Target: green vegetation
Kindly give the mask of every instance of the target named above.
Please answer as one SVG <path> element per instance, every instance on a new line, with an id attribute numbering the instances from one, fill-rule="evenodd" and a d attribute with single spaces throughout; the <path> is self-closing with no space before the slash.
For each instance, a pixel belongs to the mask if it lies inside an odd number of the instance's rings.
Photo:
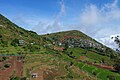
<path id="1" fill-rule="evenodd" d="M 27 76 L 31 79 L 31 77 L 29 73 L 31 72 L 29 71 L 33 72 L 37 71 L 35 72 L 38 73 L 38 69 L 44 70 L 46 72 L 47 70 L 48 76 L 45 77 L 45 79 L 49 77 L 50 78 L 51 76 L 52 80 L 54 79 L 53 78 L 55 78 L 58 80 L 62 80 L 60 79 L 64 80 L 73 79 L 71 80 L 84 79 L 90 78 L 90 80 L 96 80 L 95 77 L 90 75 L 86 72 L 82 70 L 80 70 L 80 68 L 78 66 L 74 65 L 74 61 L 76 63 L 75 61 L 63 53 L 56 52 L 52 51 L 55 53 L 41 54 L 27 54 L 25 60 L 26 62 L 24 66 L 24 76 L 28 75 Z M 49 70 L 53 71 L 52 72 L 49 75 Z M 52 73 L 54 73 L 57 75 L 51 74 Z M 73 64 L 71 63 L 72 61 L 73 63 Z M 52 79 L 52 76 L 55 76 L 53 77 Z M 81 76 L 82 75 L 84 76 Z"/>
<path id="2" fill-rule="evenodd" d="M 11 77 L 10 80 L 26 80 L 26 77 L 21 78 L 17 77 Z"/>
<path id="3" fill-rule="evenodd" d="M 3 16 L 1 14 L 0 17 L 0 54 L 6 54 L 4 53 L 11 54 L 25 54 L 25 57 L 23 71 L 23 76 L 27 77 L 26 78 L 16 77 L 12 76 L 10 80 L 24 80 L 28 78 L 32 80 L 31 74 L 32 72 L 36 72 L 40 74 L 42 74 L 38 72 L 44 72 L 44 79 L 47 80 L 52 80 L 56 78 L 58 80 L 107 80 L 120 80 L 120 74 L 116 72 L 119 72 L 120 66 L 118 63 L 120 63 L 120 54 L 105 46 L 98 42 L 81 32 L 76 30 L 67 31 L 49 34 L 43 35 L 39 35 L 35 32 L 26 30 L 16 25 Z M 101 65 L 106 66 L 114 68 L 115 66 L 115 70 L 110 71 L 110 70 L 99 66 Z M 0 57 L 0 61 L 3 62 L 8 59 L 5 57 Z M 5 68 L 9 68 L 11 65 L 7 62 L 4 66 Z"/>
<path id="4" fill-rule="evenodd" d="M 18 77 L 13 77 L 11 78 L 9 79 L 11 80 L 22 80 Z"/>
<path id="5" fill-rule="evenodd" d="M 10 66 L 9 62 L 8 64 L 7 62 L 4 66 L 5 68 L 9 68 Z"/>

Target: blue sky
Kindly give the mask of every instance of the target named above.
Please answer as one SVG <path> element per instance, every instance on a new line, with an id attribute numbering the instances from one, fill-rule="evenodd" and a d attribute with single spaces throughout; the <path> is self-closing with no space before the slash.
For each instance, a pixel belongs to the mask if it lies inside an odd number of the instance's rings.
<path id="1" fill-rule="evenodd" d="M 74 29 L 79 30 L 83 32 L 101 42 L 108 46 L 113 47 L 113 46 L 116 47 L 116 45 L 110 39 L 110 37 L 116 35 L 120 35 L 120 1 L 118 0 L 0 0 L 0 13 L 2 14 L 15 23 L 20 26 L 26 29 L 35 31 L 36 32 L 39 34 L 42 34 L 56 32 L 61 31 Z"/>

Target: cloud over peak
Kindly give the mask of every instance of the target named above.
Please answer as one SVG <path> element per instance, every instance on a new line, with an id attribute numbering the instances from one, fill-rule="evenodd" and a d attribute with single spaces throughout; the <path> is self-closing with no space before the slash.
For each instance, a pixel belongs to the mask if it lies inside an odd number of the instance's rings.
<path id="1" fill-rule="evenodd" d="M 88 26 L 91 25 L 96 25 L 101 18 L 100 16 L 101 16 L 99 11 L 97 7 L 96 6 L 91 4 L 91 5 L 86 7 L 84 11 L 83 11 L 81 15 L 80 13 L 80 18 L 81 24 L 88 25 Z"/>
<path id="2" fill-rule="evenodd" d="M 108 23 L 114 20 L 120 19 L 120 9 L 117 4 L 118 2 L 118 0 L 114 0 L 114 1 L 115 2 L 111 3 L 104 4 L 104 6 L 100 8 L 97 8 L 99 7 L 94 4 L 87 5 L 83 12 L 80 14 L 80 18 L 81 24 L 88 25 L 88 26 L 92 25 L 93 26 L 106 23 L 108 22 Z"/>

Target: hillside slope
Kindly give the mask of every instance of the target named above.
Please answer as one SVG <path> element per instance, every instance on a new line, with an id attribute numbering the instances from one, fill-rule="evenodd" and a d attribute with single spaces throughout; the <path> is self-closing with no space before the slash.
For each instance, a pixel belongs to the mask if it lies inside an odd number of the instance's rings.
<path id="1" fill-rule="evenodd" d="M 17 25 L 13 23 L 9 20 L 0 14 L 0 34 L 1 38 L 9 40 L 16 38 L 28 40 L 35 40 L 37 37 L 38 39 L 38 37 L 37 33 L 33 32 L 34 31 L 29 31 L 17 26 Z"/>
<path id="2" fill-rule="evenodd" d="M 112 52 L 115 52 L 112 49 L 108 48 L 100 43 L 96 41 L 90 37 L 81 32 L 76 30 L 66 31 L 55 33 L 43 35 L 40 35 L 40 36 L 36 33 L 35 32 L 26 30 L 20 27 L 13 23 L 9 20 L 0 14 L 0 45 L 3 46 L 10 47 L 11 43 L 14 47 L 17 43 L 17 45 L 21 45 L 23 42 L 25 45 L 34 44 L 32 43 L 39 45 L 49 45 L 51 44 L 64 47 L 66 46 L 71 47 L 81 47 L 86 48 L 90 47 L 90 48 L 92 47 L 96 49 L 97 50 L 102 51 L 106 51 L 106 49 L 108 49 Z M 14 43 L 16 43 L 16 44 L 14 45 Z M 108 53 L 107 55 L 109 55 Z"/>
<path id="3" fill-rule="evenodd" d="M 17 51 L 24 51 L 24 49 L 26 46 L 30 44 L 38 44 L 38 46 L 41 42 L 41 39 L 39 35 L 36 33 L 35 32 L 26 30 L 20 27 L 13 23 L 5 17 L 4 16 L 0 14 L 0 51 L 1 49 L 0 53 L 10 53 L 8 52 L 12 53 L 16 53 Z M 9 50 L 12 49 L 14 50 Z M 22 47 L 24 46 L 24 48 Z M 18 47 L 18 50 L 17 49 Z M 26 50 L 27 52 L 27 49 Z"/>
<path id="4" fill-rule="evenodd" d="M 0 15 L 0 52 L 1 54 L 5 54 L 10 56 L 10 54 L 17 55 L 18 53 L 23 56 L 24 55 L 26 56 L 22 57 L 18 57 L 16 61 L 19 63 L 20 60 L 24 61 L 23 73 L 23 77 L 28 78 L 31 80 L 35 80 L 31 77 L 32 73 L 30 72 L 36 72 L 39 74 L 44 75 L 42 76 L 43 80 L 49 79 L 50 80 L 56 80 L 54 79 L 61 80 L 87 80 L 85 79 L 94 80 L 120 80 L 120 74 L 115 73 L 119 71 L 113 66 L 115 65 L 117 60 L 119 60 L 120 56 L 118 53 L 102 44 L 96 41 L 90 37 L 81 32 L 77 30 L 66 31 L 49 34 L 42 35 L 38 35 L 36 32 L 26 30 L 20 27 L 19 27 L 6 18 L 4 16 Z M 5 63 L 6 59 L 3 55 L 1 58 L 0 56 L 1 65 Z M 38 70 L 42 71 L 44 74 L 38 72 Z M 7 76 L 11 78 L 11 75 Z M 0 71 L 1 71 L 2 74 L 2 68 Z M 9 58 L 8 56 L 8 60 L 9 62 Z M 55 74 L 53 73 L 56 72 Z"/>

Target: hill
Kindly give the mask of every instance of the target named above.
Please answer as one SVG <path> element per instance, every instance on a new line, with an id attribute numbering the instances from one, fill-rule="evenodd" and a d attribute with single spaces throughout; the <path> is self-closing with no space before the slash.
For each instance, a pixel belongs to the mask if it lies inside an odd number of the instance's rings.
<path id="1" fill-rule="evenodd" d="M 6 78 L 4 75 L 0 76 L 0 79 L 5 78 L 2 80 L 6 80 L 7 78 L 11 78 L 11 80 L 17 80 L 21 78 L 21 80 L 23 79 L 38 80 L 40 79 L 45 80 L 49 79 L 50 80 L 100 80 L 120 80 L 120 76 L 118 66 L 117 67 L 115 66 L 120 57 L 120 54 L 119 54 L 115 51 L 98 42 L 85 34 L 77 30 L 66 31 L 48 34 L 43 35 L 39 35 L 35 32 L 26 30 L 20 27 L 13 23 L 5 17 L 1 15 L 0 16 L 0 73 L 9 73 Z M 17 67 L 19 65 L 20 69 Z"/>
<path id="2" fill-rule="evenodd" d="M 0 14 L 0 33 L 2 38 L 3 36 L 3 40 L 4 39 L 8 38 L 6 39 L 9 40 L 17 38 L 23 39 L 28 40 L 26 39 L 31 40 L 29 39 L 33 40 L 32 39 L 34 40 L 37 34 L 38 33 L 32 32 L 34 31 L 29 31 L 17 26 L 17 25 L 13 23 L 9 20 Z"/>
<path id="3" fill-rule="evenodd" d="M 41 39 L 40 38 L 37 33 L 33 32 L 34 31 L 29 31 L 22 28 L 13 23 L 5 17 L 0 14 L 0 51 L 1 49 L 0 53 L 7 53 L 5 52 L 10 53 L 8 52 L 12 53 L 16 53 L 18 51 L 16 50 L 18 47 L 18 50 L 23 51 L 23 46 L 26 47 L 25 45 L 29 45 L 30 43 L 33 44 L 33 43 L 36 44 L 40 44 Z M 10 49 L 14 49 L 12 50 L 14 51 L 10 50 Z M 9 49 L 7 48 L 11 48 Z"/>

